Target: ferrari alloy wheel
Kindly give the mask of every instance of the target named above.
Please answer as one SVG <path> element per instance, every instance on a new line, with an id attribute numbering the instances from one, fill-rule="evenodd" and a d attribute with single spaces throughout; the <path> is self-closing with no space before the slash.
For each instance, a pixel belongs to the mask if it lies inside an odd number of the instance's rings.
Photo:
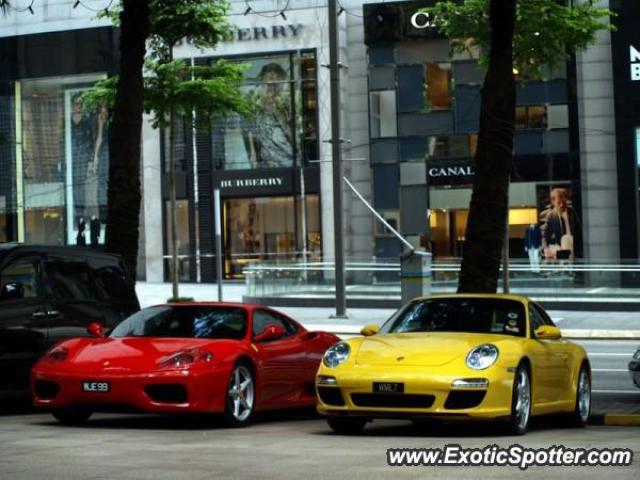
<path id="1" fill-rule="evenodd" d="M 228 425 L 235 427 L 239 427 L 246 426 L 250 421 L 254 409 L 255 391 L 255 386 L 252 371 L 243 363 L 237 365 L 232 372 L 227 393 L 227 403 L 225 413 L 225 417 Z"/>
<path id="2" fill-rule="evenodd" d="M 509 427 L 510 433 L 517 435 L 522 435 L 527 432 L 531 411 L 531 388 L 530 375 L 528 370 L 525 366 L 521 364 L 516 371 L 514 378 L 512 398 L 512 402 L 511 415 L 509 423 Z"/>
<path id="3" fill-rule="evenodd" d="M 78 425 L 82 424 L 88 420 L 93 413 L 89 410 L 77 407 L 79 408 L 64 408 L 56 409 L 51 412 L 55 419 L 59 421 L 61 424 L 68 425 Z"/>
<path id="4" fill-rule="evenodd" d="M 339 434 L 344 435 L 356 435 L 362 432 L 366 424 L 366 419 L 356 418 L 332 417 L 328 417 L 327 420 L 328 424 L 333 431 Z"/>
<path id="5" fill-rule="evenodd" d="M 591 389 L 590 372 L 587 365 L 583 364 L 580 369 L 578 380 L 576 387 L 576 401 L 574 410 L 570 416 L 571 424 L 577 427 L 583 427 L 586 425 L 589 418 L 591 405 Z"/>

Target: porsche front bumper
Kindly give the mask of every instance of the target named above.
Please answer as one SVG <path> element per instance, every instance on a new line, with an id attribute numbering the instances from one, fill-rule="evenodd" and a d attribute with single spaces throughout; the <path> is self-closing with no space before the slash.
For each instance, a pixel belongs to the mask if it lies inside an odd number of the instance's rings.
<path id="1" fill-rule="evenodd" d="M 514 369 L 495 365 L 485 370 L 475 371 L 466 368 L 456 372 L 449 368 L 403 366 L 357 366 L 331 369 L 323 366 L 318 373 L 316 384 L 318 396 L 317 412 L 327 415 L 359 416 L 369 418 L 387 418 L 433 416 L 486 419 L 510 416 Z M 403 393 L 383 393 L 374 391 L 374 383 L 402 384 Z M 334 382 L 320 377 L 335 378 Z"/>

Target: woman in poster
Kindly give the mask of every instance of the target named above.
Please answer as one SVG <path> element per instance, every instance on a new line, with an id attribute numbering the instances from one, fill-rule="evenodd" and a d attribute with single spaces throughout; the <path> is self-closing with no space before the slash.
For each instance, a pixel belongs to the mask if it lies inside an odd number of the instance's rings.
<path id="1" fill-rule="evenodd" d="M 541 228 L 543 240 L 543 255 L 546 260 L 572 260 L 574 257 L 574 249 L 575 215 L 571 205 L 570 195 L 566 188 L 553 188 L 550 193 L 550 206 L 541 214 L 542 224 Z"/>
<path id="2" fill-rule="evenodd" d="M 86 111 L 82 107 L 81 96 L 83 92 L 78 92 L 72 98 L 71 129 L 71 153 L 73 161 L 74 179 L 74 204 L 76 221 L 78 225 L 80 217 L 90 222 L 94 231 L 96 230 L 95 224 L 100 222 L 100 206 L 106 204 L 106 173 L 108 153 L 106 134 L 108 114 L 106 107 L 102 107 L 96 115 Z M 97 238 L 92 238 L 92 245 L 96 246 Z"/>

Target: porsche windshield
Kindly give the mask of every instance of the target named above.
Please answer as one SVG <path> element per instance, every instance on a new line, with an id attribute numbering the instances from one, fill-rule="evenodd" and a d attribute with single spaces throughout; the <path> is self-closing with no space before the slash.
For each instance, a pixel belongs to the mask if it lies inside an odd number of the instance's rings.
<path id="1" fill-rule="evenodd" d="M 244 339 L 247 329 L 247 318 L 246 311 L 242 308 L 233 307 L 189 306 L 161 306 L 146 308 L 129 317 L 117 326 L 111 333 L 110 337 L 161 337 L 184 338 L 224 339 Z"/>
<path id="2" fill-rule="evenodd" d="M 387 321 L 381 329 L 381 333 L 436 332 L 461 332 L 474 333 L 501 334 L 524 337 L 526 330 L 526 317 L 523 304 L 513 300 L 484 298 L 440 298 L 442 299 L 418 300 L 410 303 Z"/>

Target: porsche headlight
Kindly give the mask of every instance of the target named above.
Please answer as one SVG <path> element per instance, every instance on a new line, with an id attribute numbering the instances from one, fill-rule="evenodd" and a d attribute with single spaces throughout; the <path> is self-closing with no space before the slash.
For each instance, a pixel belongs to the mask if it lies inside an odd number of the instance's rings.
<path id="1" fill-rule="evenodd" d="M 341 342 L 329 348 L 325 353 L 323 359 L 323 364 L 327 367 L 334 368 L 345 362 L 349 358 L 350 352 L 350 348 L 347 343 Z"/>
<path id="2" fill-rule="evenodd" d="M 469 368 L 476 370 L 482 370 L 487 368 L 494 364 L 498 358 L 499 352 L 497 347 L 491 344 L 483 344 L 470 351 L 466 359 L 466 363 Z"/>

